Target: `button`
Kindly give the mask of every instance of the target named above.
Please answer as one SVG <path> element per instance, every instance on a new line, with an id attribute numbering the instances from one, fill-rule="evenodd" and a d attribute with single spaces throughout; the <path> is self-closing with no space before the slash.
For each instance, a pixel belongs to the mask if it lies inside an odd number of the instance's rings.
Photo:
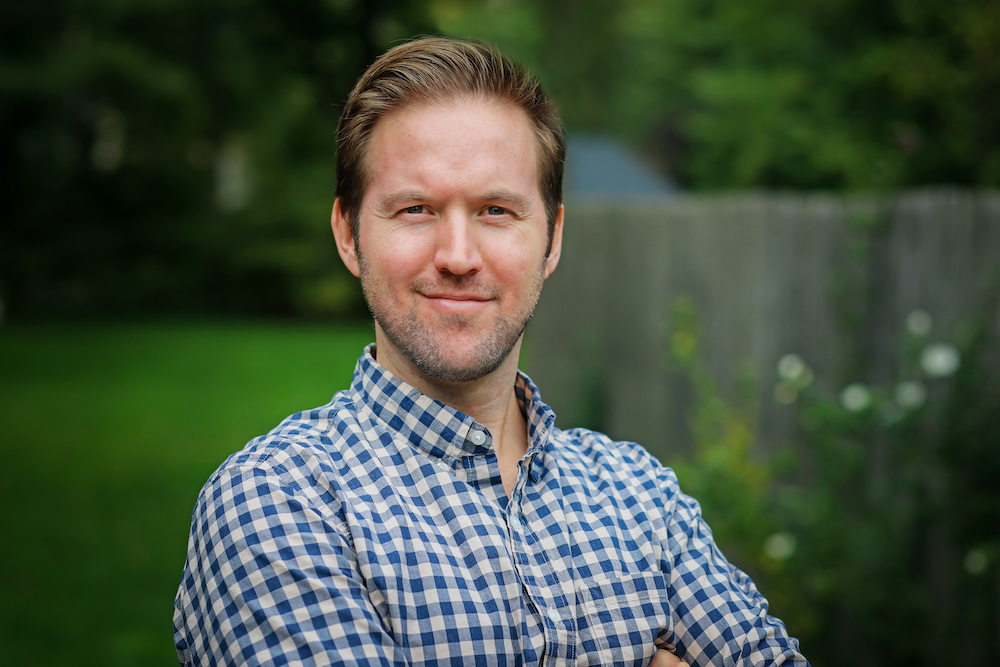
<path id="1" fill-rule="evenodd" d="M 482 431 L 478 430 L 473 430 L 470 437 L 471 440 L 474 445 L 479 446 L 483 445 L 486 442 L 487 438 L 486 434 Z"/>
<path id="2" fill-rule="evenodd" d="M 561 622 L 561 617 L 557 609 L 551 609 L 549 612 L 549 617 L 552 622 L 557 624 Z"/>
<path id="3" fill-rule="evenodd" d="M 437 463 L 437 467 L 442 470 L 448 472 L 452 469 L 450 467 L 445 461 L 441 460 L 440 459 Z"/>

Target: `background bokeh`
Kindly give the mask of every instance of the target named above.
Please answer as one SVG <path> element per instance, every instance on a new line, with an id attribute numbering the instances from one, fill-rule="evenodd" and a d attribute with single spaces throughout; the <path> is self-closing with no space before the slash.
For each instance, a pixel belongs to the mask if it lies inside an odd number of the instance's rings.
<path id="1" fill-rule="evenodd" d="M 334 135 L 339 106 L 362 69 L 390 45 L 416 34 L 437 33 L 491 40 L 538 72 L 562 110 L 571 138 L 613 140 L 682 194 L 636 203 L 571 191 L 567 235 L 579 210 L 578 254 L 559 273 L 659 297 L 657 308 L 573 320 L 574 339 L 595 355 L 611 349 L 660 350 L 640 368 L 673 382 L 664 411 L 679 425 L 667 443 L 645 441 L 699 498 L 724 550 L 757 579 L 815 664 L 922 665 L 948 660 L 985 665 L 1000 662 L 1000 408 L 997 301 L 1000 160 L 1000 5 L 992 0 L 823 1 L 719 0 L 216 0 L 55 0 L 0 4 L 0 406 L 2 589 L 0 643 L 10 664 L 174 665 L 169 622 L 191 507 L 200 484 L 227 454 L 295 409 L 321 404 L 348 381 L 355 357 L 372 335 L 356 282 L 339 263 L 326 223 L 334 198 Z M 789 284 L 803 303 L 821 303 L 835 362 L 819 364 L 806 353 L 809 343 L 787 336 L 745 353 L 722 349 L 718 329 L 743 326 L 744 303 L 711 286 L 741 249 L 732 231 L 778 219 L 839 228 L 837 272 L 810 272 L 808 260 L 782 268 Z M 558 390 L 614 386 L 607 367 L 558 358 L 548 330 L 560 307 L 544 300 L 526 347 L 529 373 L 562 375 L 541 387 L 562 415 L 632 438 L 613 396 Z M 697 241 L 698 267 L 669 272 L 601 228 L 601 219 L 642 239 L 658 208 L 673 231 L 705 214 L 721 245 L 691 231 L 664 242 Z M 913 198 L 931 201 L 915 218 L 944 232 L 901 234 Z M 935 280 L 933 272 L 971 266 L 969 281 Z M 555 286 L 554 294 L 586 304 L 594 292 Z M 613 257 L 628 272 L 590 272 Z M 918 259 L 941 247 L 922 278 Z M 789 252 L 812 257 L 792 235 Z M 773 410 L 783 410 L 780 430 L 769 428 Z M 900 299 L 879 290 L 894 279 Z M 788 311 L 766 311 L 780 325 Z"/>

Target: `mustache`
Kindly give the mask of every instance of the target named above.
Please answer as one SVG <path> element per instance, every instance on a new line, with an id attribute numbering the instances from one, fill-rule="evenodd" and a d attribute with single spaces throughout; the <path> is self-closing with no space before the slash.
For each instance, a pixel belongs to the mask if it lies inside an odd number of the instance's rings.
<path id="1" fill-rule="evenodd" d="M 486 281 L 475 275 L 463 275 L 461 276 L 443 276 L 436 280 L 418 279 L 414 280 L 410 287 L 410 291 L 425 294 L 435 294 L 445 292 L 459 292 L 472 297 L 491 300 L 499 298 L 502 293 L 500 286 L 491 281 Z"/>

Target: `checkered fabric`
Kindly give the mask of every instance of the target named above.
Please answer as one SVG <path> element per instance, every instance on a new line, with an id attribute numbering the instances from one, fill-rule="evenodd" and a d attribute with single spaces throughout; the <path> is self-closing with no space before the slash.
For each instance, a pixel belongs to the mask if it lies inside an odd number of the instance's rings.
<path id="1" fill-rule="evenodd" d="M 230 458 L 207 480 L 194 509 L 187 559 L 174 608 L 175 645 L 184 665 L 647 665 L 658 647 L 672 647 L 692 665 L 807 665 L 781 622 L 767 614 L 767 604 L 748 577 L 728 563 L 716 547 L 695 501 L 680 492 L 675 476 L 637 444 L 613 442 L 597 432 L 555 429 L 554 416 L 526 375 L 519 375 L 516 390 L 529 424 L 530 443 L 509 500 L 504 491 L 490 433 L 471 418 L 422 394 L 377 365 L 370 346 L 359 359 L 351 389 L 337 394 L 327 406 L 295 414 Z"/>

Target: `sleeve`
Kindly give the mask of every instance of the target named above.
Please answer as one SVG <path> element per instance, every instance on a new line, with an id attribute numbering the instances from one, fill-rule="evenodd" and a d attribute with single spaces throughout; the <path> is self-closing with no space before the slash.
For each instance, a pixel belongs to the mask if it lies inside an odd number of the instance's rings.
<path id="1" fill-rule="evenodd" d="M 674 635 L 672 642 L 690 664 L 700 666 L 752 665 L 756 667 L 784 665 L 809 666 L 800 652 L 797 640 L 789 636 L 782 621 L 768 614 L 768 603 L 749 576 L 728 562 L 716 545 L 710 529 L 703 519 L 698 503 L 692 498 L 681 493 L 672 469 L 660 469 L 665 483 L 664 501 L 669 509 L 664 569 L 669 575 L 669 594 Z"/>
<path id="2" fill-rule="evenodd" d="M 401 649 L 386 632 L 369 598 L 351 545 L 328 509 L 309 505 L 295 487 L 272 471 L 251 468 L 219 473 L 204 487 L 194 510 L 185 569 L 175 603 L 174 634 L 179 659 L 183 665 L 406 665 Z"/>

